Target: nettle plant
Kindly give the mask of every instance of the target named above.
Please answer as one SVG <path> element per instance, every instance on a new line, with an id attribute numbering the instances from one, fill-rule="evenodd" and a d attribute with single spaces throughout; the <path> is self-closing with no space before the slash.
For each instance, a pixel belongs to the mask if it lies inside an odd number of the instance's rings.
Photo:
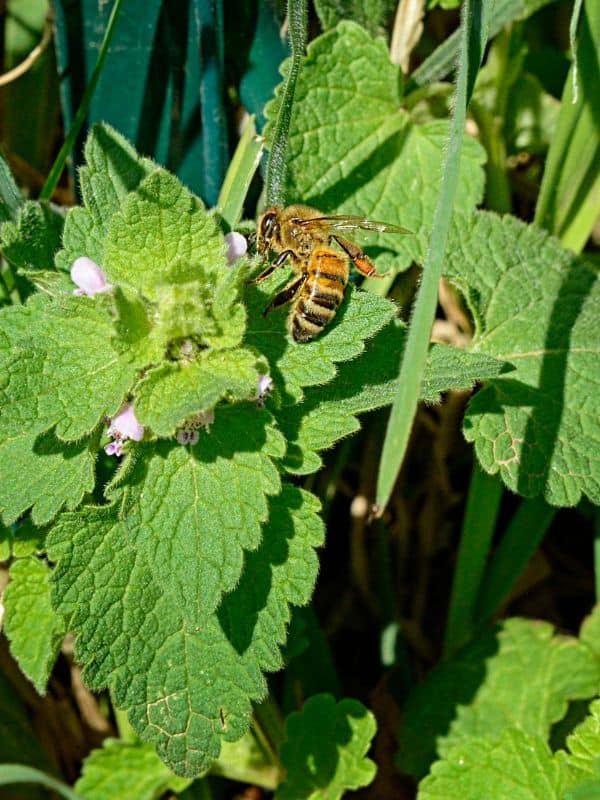
<path id="1" fill-rule="evenodd" d="M 254 705 L 267 696 L 267 675 L 281 668 L 291 608 L 310 602 L 325 534 L 317 496 L 298 486 L 298 477 L 319 470 L 322 451 L 359 428 L 358 414 L 391 404 L 398 390 L 398 362 L 406 334 L 393 301 L 352 287 L 331 325 L 314 342 L 295 344 L 286 329 L 286 309 L 261 313 L 290 276 L 284 268 L 258 286 L 248 282 L 262 268 L 255 256 L 229 252 L 218 218 L 175 177 L 138 153 L 112 128 L 98 124 L 89 134 L 79 181 L 83 205 L 63 214 L 50 206 L 18 199 L 1 231 L 3 255 L 32 290 L 25 302 L 4 308 L 0 316 L 0 460 L 6 466 L 0 488 L 0 507 L 7 532 L 2 558 L 13 558 L 4 599 L 6 632 L 23 671 L 42 693 L 66 631 L 76 634 L 75 657 L 91 690 L 108 689 L 115 707 L 124 709 L 143 745 L 111 742 L 90 758 L 78 788 L 86 797 L 122 764 L 177 792 L 248 734 Z M 552 506 L 573 505 L 584 495 L 600 503 L 599 399 L 597 357 L 597 272 L 545 233 L 514 218 L 475 210 L 484 190 L 484 149 L 465 135 L 444 274 L 463 293 L 476 329 L 467 350 L 433 345 L 420 397 L 434 404 L 444 391 L 483 384 L 469 404 L 463 428 L 483 469 L 526 498 L 542 494 Z M 424 260 L 434 217 L 449 122 L 422 120 L 401 108 L 399 69 L 390 63 L 386 46 L 355 24 L 344 23 L 310 43 L 300 76 L 288 142 L 286 195 L 330 213 L 351 213 L 400 223 L 415 236 L 369 238 L 379 268 L 399 271 Z M 467 784 L 484 786 L 501 761 L 508 781 L 520 759 L 538 759 L 522 779 L 551 789 L 522 797 L 555 797 L 596 770 L 582 743 L 600 737 L 595 706 L 566 749 L 553 755 L 546 744 L 551 725 L 563 717 L 569 700 L 597 695 L 600 673 L 595 618 L 578 641 L 553 638 L 551 628 L 512 620 L 500 632 L 501 647 L 479 644 L 467 659 L 489 655 L 491 675 L 437 752 L 440 758 L 419 797 L 449 800 Z M 288 776 L 279 786 L 278 798 L 334 797 L 372 781 L 375 766 L 364 757 L 374 732 L 374 719 L 359 703 L 319 695 L 290 717 L 281 759 Z M 411 698 L 401 735 L 403 768 L 421 777 L 437 751 L 430 731 L 450 719 L 457 700 L 437 673 Z M 532 715 L 515 698 L 525 691 Z M 545 680 L 528 681 L 546 665 Z M 528 654 L 514 666 L 507 654 Z M 277 96 L 267 115 L 276 118 Z"/>

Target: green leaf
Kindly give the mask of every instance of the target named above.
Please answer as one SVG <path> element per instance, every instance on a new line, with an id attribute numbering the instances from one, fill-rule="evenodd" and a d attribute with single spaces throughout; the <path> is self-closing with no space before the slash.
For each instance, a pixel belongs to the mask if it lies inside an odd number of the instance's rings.
<path id="1" fill-rule="evenodd" d="M 60 441 L 50 432 L 40 436 L 27 432 L 20 435 L 8 437 L 0 445 L 0 463 L 11 464 L 11 469 L 6 471 L 0 486 L 0 512 L 6 525 L 14 522 L 31 507 L 33 522 L 37 525 L 45 525 L 65 506 L 72 511 L 81 502 L 85 494 L 93 490 L 95 481 L 94 468 L 99 443 L 97 437 L 77 443 L 69 444 Z"/>
<path id="2" fill-rule="evenodd" d="M 398 357 L 404 346 L 405 336 L 405 324 L 393 320 L 367 345 L 365 355 L 355 362 L 343 364 L 328 389 L 325 400 L 321 389 L 307 390 L 303 402 L 281 409 L 277 414 L 280 426 L 288 442 L 288 449 L 284 463 L 287 470 L 293 473 L 306 474 L 319 468 L 322 464 L 317 452 L 330 447 L 341 438 L 354 432 L 359 428 L 358 415 L 392 403 L 398 387 L 397 366 Z M 502 371 L 503 363 L 489 357 L 441 345 L 435 345 L 431 348 L 420 399 L 430 402 L 439 402 L 441 393 L 453 389 L 469 389 L 478 381 L 494 377 Z"/>
<path id="3" fill-rule="evenodd" d="M 348 790 L 353 790 L 369 785 L 375 776 L 376 768 L 374 762 L 365 757 L 376 731 L 376 724 L 373 715 L 358 701 L 345 699 L 337 703 L 331 695 L 319 694 L 308 699 L 300 712 L 292 713 L 286 720 L 286 739 L 281 748 L 281 760 L 287 771 L 286 778 L 277 790 L 275 796 L 276 800 L 338 800 Z"/>
<path id="4" fill-rule="evenodd" d="M 365 28 L 370 34 L 374 36 L 386 33 L 386 26 L 394 11 L 396 4 L 395 0 L 366 0 L 366 2 L 359 2 L 359 0 L 315 0 L 315 8 L 323 29 L 333 28 L 339 22 L 345 19 L 353 21 Z"/>
<path id="5" fill-rule="evenodd" d="M 432 769 L 432 773 L 419 785 L 418 800 L 480 800 L 484 797 L 492 797 L 496 800 L 562 800 L 566 782 L 564 773 L 553 759 L 549 747 L 538 737 L 510 727 L 497 737 L 469 738 L 452 748 L 444 760 L 436 763 Z"/>
<path id="6" fill-rule="evenodd" d="M 598 299 L 597 272 L 538 229 L 507 216 L 502 218 L 480 211 L 455 229 L 446 260 L 446 273 L 464 291 L 478 327 L 473 349 L 514 365 L 514 371 L 491 380 L 470 402 L 465 421 L 465 436 L 474 443 L 480 463 L 488 473 L 499 473 L 506 486 L 526 497 L 541 495 L 553 506 L 575 505 L 584 493 L 594 502 L 600 503 L 600 456 L 598 451 L 600 407 L 596 313 Z"/>
<path id="7" fill-rule="evenodd" d="M 21 520 L 13 527 L 14 531 L 14 535 L 12 543 L 12 555 L 16 558 L 22 558 L 33 555 L 43 555 L 45 552 L 45 543 L 46 529 L 37 527 L 32 522 L 29 516 Z"/>
<path id="8" fill-rule="evenodd" d="M 201 352 L 196 360 L 190 363 L 181 362 L 163 365 L 149 372 L 136 389 L 136 416 L 142 424 L 150 426 L 158 436 L 172 436 L 187 417 L 200 411 L 214 408 L 219 401 L 226 397 L 231 401 L 249 399 L 256 395 L 258 376 L 255 354 L 241 348 L 233 350 Z"/>
<path id="9" fill-rule="evenodd" d="M 505 132 L 506 138 L 512 152 L 525 150 L 534 153 L 544 152 L 552 142 L 555 132 L 560 106 L 557 100 L 544 90 L 541 83 L 537 77 L 525 72 L 519 76 L 512 86 L 508 100 L 506 113 Z"/>
<path id="10" fill-rule="evenodd" d="M 38 528 L 31 522 L 31 518 L 28 516 L 9 527 L 0 524 L 0 561 L 8 561 L 11 557 L 22 558 L 36 554 L 42 556 L 45 552 L 45 529 Z"/>
<path id="11" fill-rule="evenodd" d="M 285 639 L 290 604 L 306 604 L 313 589 L 318 563 L 314 548 L 323 543 L 323 532 L 315 496 L 286 485 L 280 496 L 270 499 L 269 522 L 264 526 L 261 545 L 247 555 L 244 573 L 234 589 L 224 598 L 216 615 L 207 611 L 195 625 L 188 622 L 187 593 L 196 594 L 197 586 L 189 579 L 184 597 L 159 571 L 167 572 L 169 565 L 147 560 L 152 549 L 133 541 L 126 523 L 121 523 L 114 506 L 63 515 L 48 537 L 49 556 L 58 562 L 54 578 L 54 598 L 60 613 L 71 615 L 71 625 L 78 634 L 75 657 L 84 665 L 84 678 L 93 688 L 109 687 L 118 706 L 127 708 L 132 725 L 144 740 L 156 742 L 160 757 L 178 774 L 191 777 L 208 768 L 219 752 L 221 739 L 234 742 L 248 730 L 252 703 L 265 695 L 266 684 L 261 672 L 281 668 L 280 646 Z M 241 511 L 227 498 L 228 486 L 223 487 L 222 518 L 231 525 L 232 515 Z M 219 544 L 226 548 L 229 531 L 213 530 L 216 557 Z M 161 487 L 153 487 L 152 495 L 160 502 Z M 178 544 L 175 538 L 170 547 L 176 559 Z M 180 555 L 182 565 L 187 561 L 185 545 Z M 179 506 L 172 511 L 175 516 L 187 507 Z M 219 491 L 217 486 L 206 486 L 209 493 Z M 200 452 L 211 446 L 200 441 Z M 203 469 L 200 464 L 187 471 Z"/>
<path id="12" fill-rule="evenodd" d="M 584 644 L 571 637 L 555 636 L 550 624 L 513 618 L 481 636 L 451 659 L 438 665 L 423 682 L 413 690 L 406 705 L 399 738 L 401 745 L 398 761 L 403 770 L 418 776 L 423 775 L 436 752 L 447 759 L 452 748 L 473 737 L 491 737 L 499 735 L 505 728 L 516 727 L 530 734 L 547 738 L 552 724 L 564 717 L 569 700 L 594 697 L 600 684 L 600 659 Z"/>
<path id="13" fill-rule="evenodd" d="M 573 787 L 564 795 L 563 800 L 600 800 L 600 780 L 599 778 L 579 783 L 574 787 Z"/>
<path id="14" fill-rule="evenodd" d="M 64 216 L 47 203 L 27 201 L 19 208 L 16 222 L 5 222 L 0 229 L 0 247 L 4 256 L 14 267 L 26 270 L 49 270 L 53 268 L 55 254 L 60 247 L 64 220 Z"/>
<path id="15" fill-rule="evenodd" d="M 290 131 L 288 154 L 289 177 L 287 195 L 294 202 L 304 202 L 325 212 L 358 214 L 400 225 L 415 232 L 415 236 L 361 234 L 379 269 L 404 269 L 413 261 L 422 262 L 428 245 L 440 185 L 442 160 L 449 133 L 449 123 L 443 120 L 417 125 L 401 107 L 399 67 L 391 63 L 384 40 L 371 38 L 367 32 L 352 22 L 344 22 L 310 43 L 296 92 L 295 110 Z M 484 152 L 478 143 L 466 135 L 463 145 L 460 178 L 455 201 L 455 209 L 469 211 L 482 199 L 484 176 L 482 167 Z M 279 100 L 279 90 L 275 102 L 266 108 L 268 118 L 273 120 Z M 268 140 L 271 128 L 265 131 Z"/>
<path id="16" fill-rule="evenodd" d="M 589 646 L 596 655 L 600 658 L 600 605 L 596 605 L 590 614 L 585 619 L 581 627 L 580 635 L 580 639 Z"/>
<path id="17" fill-rule="evenodd" d="M 225 262 L 225 244 L 214 218 L 207 214 L 201 202 L 195 197 L 173 176 L 163 170 L 154 170 L 123 202 L 122 210 L 114 214 L 109 223 L 105 241 L 103 267 L 111 283 L 135 289 L 156 304 L 157 324 L 170 338 L 197 335 L 203 343 L 213 347 L 226 347 L 239 344 L 245 327 L 245 314 L 238 297 L 243 270 L 232 270 Z"/>
<path id="18" fill-rule="evenodd" d="M 249 403 L 217 408 L 210 433 L 202 432 L 196 446 L 189 448 L 171 442 L 137 448 L 132 474 L 112 494 L 123 498 L 122 520 L 131 544 L 144 554 L 157 582 L 179 603 L 184 617 L 193 624 L 215 608 L 223 593 L 233 589 L 242 571 L 244 550 L 255 550 L 260 543 L 261 525 L 268 516 L 268 496 L 280 491 L 279 473 L 272 460 L 284 454 L 284 440 L 273 426 L 270 414 Z"/>
<path id="19" fill-rule="evenodd" d="M 290 309 L 278 309 L 262 318 L 261 313 L 267 306 L 271 297 L 287 282 L 274 276 L 258 286 L 250 286 L 248 292 L 249 324 L 245 342 L 253 347 L 266 357 L 270 366 L 270 372 L 284 405 L 302 400 L 304 387 L 324 385 L 336 376 L 336 364 L 353 359 L 365 350 L 365 341 L 375 335 L 396 313 L 396 307 L 389 301 L 365 292 L 350 290 L 334 319 L 316 339 L 302 344 L 293 343 L 287 331 L 286 318 Z"/>
<path id="20" fill-rule="evenodd" d="M 590 778 L 600 778 L 600 700 L 596 700 L 590 705 L 589 714 L 567 739 L 568 752 L 560 751 L 556 754 L 556 760 L 566 768 L 572 781 L 575 785 Z M 571 800 L 567 795 L 564 800 Z M 576 800 L 574 795 L 572 800 Z"/>
<path id="21" fill-rule="evenodd" d="M 75 440 L 91 432 L 105 415 L 110 416 L 117 412 L 134 380 L 135 368 L 129 361 L 129 354 L 116 352 L 111 341 L 114 334 L 114 327 L 109 311 L 97 298 L 69 297 L 50 302 L 41 295 L 34 295 L 26 305 L 6 309 L 0 319 L 0 396 L 3 412 L 0 418 L 0 433 L 2 437 L 32 436 L 55 426 L 58 439 Z"/>
<path id="22" fill-rule="evenodd" d="M 223 240 L 218 234 L 215 220 L 207 215 L 201 202 L 185 189 L 176 177 L 161 169 L 157 169 L 141 181 L 136 189 L 129 194 L 108 224 L 108 238 L 105 244 L 105 264 L 107 274 L 113 282 L 137 288 L 150 298 L 155 299 L 160 296 L 160 289 L 171 284 L 189 284 L 203 277 L 215 276 L 226 270 Z"/>
<path id="23" fill-rule="evenodd" d="M 104 740 L 101 748 L 93 750 L 83 763 L 82 775 L 75 785 L 75 790 L 86 800 L 105 800 L 110 797 L 122 800 L 154 800 L 169 791 L 177 794 L 185 789 L 190 781 L 175 776 L 158 757 L 153 746 L 142 743 L 129 743 L 109 738 Z"/>
<path id="24" fill-rule="evenodd" d="M 7 163 L 1 151 L 0 152 L 0 223 L 9 220 L 17 220 L 19 207 L 23 204 L 24 198 L 17 186 L 11 173 Z"/>
<path id="25" fill-rule="evenodd" d="M 79 172 L 81 191 L 85 206 L 71 209 L 65 222 L 63 242 L 63 250 L 57 254 L 56 263 L 59 269 L 68 271 L 77 257 L 86 256 L 102 266 L 104 259 L 104 240 L 107 234 L 109 220 L 121 207 L 128 193 L 134 190 L 147 175 L 156 168 L 152 162 L 139 156 L 125 138 L 107 124 L 97 124 L 90 131 L 84 150 L 86 164 Z"/>
<path id="26" fill-rule="evenodd" d="M 50 583 L 51 571 L 46 562 L 33 558 L 15 560 L 10 569 L 10 581 L 4 592 L 3 601 L 5 610 L 4 619 L 4 629 L 9 640 L 11 652 L 23 672 L 31 681 L 40 694 L 45 695 L 47 682 L 66 631 L 65 621 L 52 609 L 50 597 L 51 587 Z"/>

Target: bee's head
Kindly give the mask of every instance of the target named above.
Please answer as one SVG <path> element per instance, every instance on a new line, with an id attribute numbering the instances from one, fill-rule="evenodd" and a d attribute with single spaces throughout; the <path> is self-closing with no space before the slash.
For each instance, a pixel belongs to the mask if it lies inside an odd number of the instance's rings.
<path id="1" fill-rule="evenodd" d="M 257 249 L 259 254 L 263 254 L 267 253 L 272 249 L 274 244 L 278 241 L 280 228 L 279 221 L 280 210 L 274 207 L 266 210 L 261 216 L 259 220 L 257 234 Z"/>

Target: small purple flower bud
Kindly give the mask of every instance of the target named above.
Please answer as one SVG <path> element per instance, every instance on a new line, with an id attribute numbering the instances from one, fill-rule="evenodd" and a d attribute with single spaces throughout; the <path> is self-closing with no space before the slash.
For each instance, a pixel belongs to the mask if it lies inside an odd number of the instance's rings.
<path id="1" fill-rule="evenodd" d="M 182 429 L 177 432 L 176 439 L 179 444 L 186 445 L 195 445 L 199 440 L 199 434 L 197 430 L 189 429 Z"/>
<path id="2" fill-rule="evenodd" d="M 76 259 L 71 268 L 70 274 L 73 281 L 79 288 L 73 291 L 73 294 L 93 297 L 98 293 L 106 292 L 112 289 L 112 285 L 107 283 L 106 275 L 100 267 L 92 260 L 85 255 Z"/>
<path id="3" fill-rule="evenodd" d="M 120 457 L 122 454 L 122 444 L 120 440 L 116 440 L 111 442 L 104 447 L 105 453 L 109 456 L 113 456 Z"/>
<path id="4" fill-rule="evenodd" d="M 229 266 L 231 266 L 240 258 L 246 254 L 248 247 L 247 239 L 240 233 L 233 231 L 234 232 L 227 233 L 224 238 L 227 246 L 226 259 Z"/>
<path id="5" fill-rule="evenodd" d="M 138 422 L 131 404 L 126 404 L 111 420 L 111 424 L 108 431 L 108 435 L 123 441 L 130 439 L 134 441 L 140 441 L 144 435 L 144 427 Z"/>

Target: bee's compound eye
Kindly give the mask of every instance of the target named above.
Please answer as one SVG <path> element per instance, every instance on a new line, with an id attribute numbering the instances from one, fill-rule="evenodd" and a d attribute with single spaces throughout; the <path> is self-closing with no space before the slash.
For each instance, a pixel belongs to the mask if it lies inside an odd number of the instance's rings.
<path id="1" fill-rule="evenodd" d="M 263 218 L 261 226 L 261 232 L 264 237 L 268 237 L 272 236 L 274 230 L 276 225 L 276 215 L 273 213 L 267 213 Z"/>

